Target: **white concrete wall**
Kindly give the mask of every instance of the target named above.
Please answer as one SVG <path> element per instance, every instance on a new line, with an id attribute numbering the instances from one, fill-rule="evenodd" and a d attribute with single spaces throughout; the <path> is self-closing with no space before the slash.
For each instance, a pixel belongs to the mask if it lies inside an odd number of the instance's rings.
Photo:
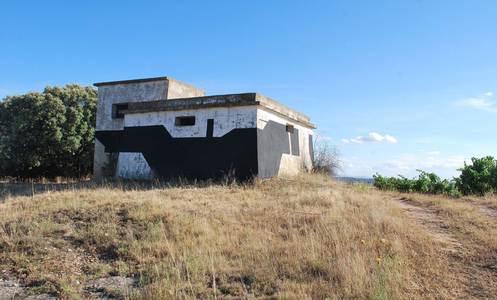
<path id="1" fill-rule="evenodd" d="M 265 128 L 269 120 L 284 125 L 289 124 L 294 126 L 294 128 L 298 130 L 299 140 L 299 154 L 291 153 L 291 133 L 286 133 L 289 137 L 289 142 L 290 154 L 282 154 L 278 170 L 274 170 L 272 165 L 267 162 L 268 154 L 274 151 L 275 146 L 265 140 L 258 138 L 258 177 L 265 178 L 277 175 L 294 175 L 299 173 L 299 172 L 312 169 L 312 159 L 309 146 L 309 135 L 313 135 L 313 130 L 293 120 L 267 110 L 260 108 L 257 111 L 257 128 L 261 130 Z"/>
<path id="2" fill-rule="evenodd" d="M 127 179 L 144 180 L 150 180 L 154 178 L 154 174 L 144 157 L 141 153 L 120 153 L 118 160 L 116 171 L 118 177 Z"/>
<path id="3" fill-rule="evenodd" d="M 192 97 L 200 97 L 205 95 L 205 94 L 204 90 L 196 88 L 196 87 L 190 85 L 171 78 L 169 78 L 168 81 L 168 90 L 167 99 L 185 98 Z"/>
<path id="4" fill-rule="evenodd" d="M 214 119 L 214 124 L 213 137 L 219 137 L 223 136 L 232 130 L 238 128 L 256 128 L 256 108 L 248 106 L 246 107 L 225 107 L 175 111 L 153 112 L 134 114 L 129 114 L 125 116 L 125 127 L 142 126 L 163 125 L 173 137 L 177 138 L 188 137 L 206 137 L 208 119 Z M 175 126 L 175 118 L 182 116 L 195 116 L 196 120 L 194 126 Z"/>

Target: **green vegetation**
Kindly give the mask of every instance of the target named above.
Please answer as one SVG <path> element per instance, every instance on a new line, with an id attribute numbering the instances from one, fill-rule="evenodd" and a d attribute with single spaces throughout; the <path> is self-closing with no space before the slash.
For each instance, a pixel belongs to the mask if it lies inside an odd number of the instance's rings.
<path id="1" fill-rule="evenodd" d="M 497 161 L 491 156 L 487 156 L 482 158 L 471 158 L 472 164 L 465 164 L 463 168 L 458 170 L 462 172 L 460 176 L 451 180 L 443 179 L 433 173 L 418 170 L 420 174 L 417 178 L 410 179 L 400 175 L 397 177 L 385 177 L 378 174 L 373 176 L 374 182 L 374 186 L 382 190 L 398 191 L 407 193 L 414 192 L 426 194 L 440 194 L 455 197 L 462 195 L 478 195 L 482 196 L 488 194 L 497 193 Z"/>
<path id="2" fill-rule="evenodd" d="M 459 190 L 465 195 L 469 195 L 473 194 L 478 195 L 482 195 L 493 193 L 497 193 L 497 162 L 492 156 L 487 156 L 482 158 L 472 158 L 472 164 L 468 166 L 465 162 L 464 168 L 460 169 L 461 173 L 460 177 L 455 179 L 456 184 Z"/>
<path id="3" fill-rule="evenodd" d="M 374 182 L 374 186 L 382 190 L 389 190 L 409 193 L 414 192 L 426 194 L 440 194 L 452 196 L 459 196 L 460 194 L 455 182 L 444 179 L 443 180 L 435 174 L 419 170 L 419 174 L 417 178 L 410 179 L 402 176 L 394 177 L 384 177 L 378 174 L 373 176 Z"/>
<path id="4" fill-rule="evenodd" d="M 45 177 L 52 178 L 57 176 L 70 177 L 82 177 L 91 173 L 94 142 L 95 115 L 97 94 L 93 88 L 74 85 L 68 85 L 64 87 L 48 87 L 41 93 L 34 92 L 16 96 L 9 96 L 0 102 L 0 176 L 15 177 L 20 179 Z"/>

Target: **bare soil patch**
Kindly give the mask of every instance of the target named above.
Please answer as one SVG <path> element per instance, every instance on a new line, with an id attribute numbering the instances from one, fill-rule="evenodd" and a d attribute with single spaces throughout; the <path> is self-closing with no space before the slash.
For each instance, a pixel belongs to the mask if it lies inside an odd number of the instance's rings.
<path id="1" fill-rule="evenodd" d="M 435 211 L 429 208 L 415 205 L 404 198 L 396 199 L 401 208 L 406 211 L 410 218 L 418 224 L 420 224 L 433 239 L 435 241 L 442 244 L 442 248 L 446 251 L 452 252 L 456 252 L 461 250 L 462 245 L 451 233 L 448 226 L 442 221 Z"/>

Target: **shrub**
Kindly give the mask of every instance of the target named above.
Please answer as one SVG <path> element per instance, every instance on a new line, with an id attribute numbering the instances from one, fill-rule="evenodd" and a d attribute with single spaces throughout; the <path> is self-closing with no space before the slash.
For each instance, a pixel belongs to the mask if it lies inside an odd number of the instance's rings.
<path id="1" fill-rule="evenodd" d="M 340 170 L 340 160 L 338 159 L 339 155 L 337 149 L 324 139 L 318 136 L 315 140 L 313 146 L 314 153 L 313 154 L 313 167 L 312 171 L 316 173 L 321 173 L 326 174 L 332 176 L 336 176 L 338 171 Z"/>
<path id="2" fill-rule="evenodd" d="M 419 174 L 417 178 L 409 179 L 400 175 L 397 177 L 384 177 L 378 174 L 373 175 L 374 182 L 374 186 L 382 190 L 386 190 L 404 192 L 408 193 L 413 192 L 428 194 L 441 194 L 454 197 L 458 197 L 460 194 L 454 181 L 443 180 L 438 176 L 436 174 L 418 170 Z"/>
<path id="3" fill-rule="evenodd" d="M 497 191 L 497 166 L 496 161 L 492 156 L 488 156 L 481 158 L 471 158 L 472 164 L 468 165 L 465 163 L 463 168 L 459 169 L 461 171 L 461 175 L 456 180 L 456 184 L 459 190 L 465 195 L 475 194 L 479 195 L 483 195 Z"/>
<path id="4" fill-rule="evenodd" d="M 97 94 L 93 88 L 74 85 L 68 85 L 64 87 L 48 87 L 41 93 L 30 93 L 22 95 L 6 97 L 0 104 L 0 176 L 7 176 L 19 178 L 31 178 L 63 176 L 68 177 L 80 177 L 90 174 L 92 170 L 96 103 Z"/>

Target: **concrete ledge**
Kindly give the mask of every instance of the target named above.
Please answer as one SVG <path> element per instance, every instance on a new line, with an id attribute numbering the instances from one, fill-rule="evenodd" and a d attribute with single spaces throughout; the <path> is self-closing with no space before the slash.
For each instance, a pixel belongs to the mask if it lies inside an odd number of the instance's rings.
<path id="1" fill-rule="evenodd" d="M 146 78 L 139 79 L 125 80 L 116 81 L 102 82 L 94 83 L 93 85 L 97 87 L 101 86 L 110 85 L 125 84 L 134 83 L 138 83 L 155 81 L 159 81 L 170 80 L 171 78 L 164 76 L 160 77 Z"/>
<path id="2" fill-rule="evenodd" d="M 268 109 L 295 120 L 308 125 L 310 127 L 315 128 L 315 126 L 310 122 L 310 118 L 307 116 L 288 107 L 268 97 L 264 96 L 260 94 L 256 94 L 256 99 L 260 104 L 262 106 Z"/>
<path id="3" fill-rule="evenodd" d="M 182 98 L 167 100 L 160 100 L 141 102 L 132 102 L 128 103 L 128 109 L 123 111 L 124 114 L 129 114 L 150 112 L 163 111 L 169 111 L 186 110 L 204 108 L 224 107 L 245 106 L 255 106 L 259 105 L 269 110 L 277 113 L 283 116 L 296 121 L 310 128 L 315 128 L 307 116 L 287 107 L 272 99 L 256 93 L 242 93 L 240 94 L 233 94 L 206 96 L 187 98 Z"/>

